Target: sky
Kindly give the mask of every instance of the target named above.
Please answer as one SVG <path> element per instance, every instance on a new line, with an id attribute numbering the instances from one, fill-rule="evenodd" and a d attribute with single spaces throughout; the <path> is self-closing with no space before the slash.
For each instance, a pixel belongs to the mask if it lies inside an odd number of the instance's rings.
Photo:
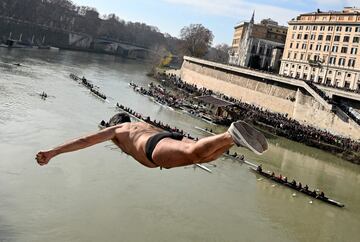
<path id="1" fill-rule="evenodd" d="M 255 22 L 259 22 L 265 18 L 271 18 L 282 25 L 287 25 L 287 22 L 298 15 L 304 13 L 316 11 L 318 8 L 323 11 L 332 10 L 341 10 L 347 6 L 352 6 L 360 7 L 360 0 L 150 0 L 149 0 L 71 0 L 74 4 L 82 6 L 87 6 L 96 8 L 101 15 L 114 13 L 122 19 L 126 21 L 137 22 L 141 22 L 158 27 L 162 33 L 167 33 L 175 37 L 179 37 L 180 29 L 191 24 L 201 24 L 212 31 L 215 37 L 213 43 L 214 45 L 224 43 L 231 45 L 235 25 L 243 21 L 249 21 L 254 10 L 255 12 Z"/>

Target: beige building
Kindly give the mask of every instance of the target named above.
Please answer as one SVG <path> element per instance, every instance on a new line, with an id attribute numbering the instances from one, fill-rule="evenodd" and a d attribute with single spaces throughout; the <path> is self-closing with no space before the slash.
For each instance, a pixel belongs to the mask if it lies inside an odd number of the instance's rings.
<path id="1" fill-rule="evenodd" d="M 249 22 L 243 22 L 235 26 L 234 36 L 230 52 L 229 64 L 250 67 L 257 69 L 267 69 L 271 68 L 271 61 L 274 48 L 282 49 L 286 40 L 287 27 L 281 26 L 276 22 L 270 19 L 264 19 L 258 24 L 254 24 L 254 14 Z"/>
<path id="2" fill-rule="evenodd" d="M 283 56 L 281 61 L 280 74 L 295 78 L 313 81 L 320 84 L 342 88 L 360 90 L 360 8 L 344 8 L 343 11 L 317 12 L 302 14 L 289 22 L 289 27 Z"/>

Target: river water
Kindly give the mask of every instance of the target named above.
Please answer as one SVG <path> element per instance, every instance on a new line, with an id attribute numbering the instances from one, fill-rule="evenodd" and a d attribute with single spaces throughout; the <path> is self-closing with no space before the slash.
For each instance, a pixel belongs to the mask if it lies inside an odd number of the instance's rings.
<path id="1" fill-rule="evenodd" d="M 122 153 L 110 143 L 105 143 L 77 152 L 56 157 L 45 167 L 38 166 L 34 158 L 38 150 L 50 148 L 65 141 L 97 130 L 98 122 L 115 114 L 114 105 L 118 102 L 139 112 L 183 129 L 196 136 L 206 136 L 194 126 L 211 128 L 220 132 L 224 129 L 157 105 L 149 99 L 134 92 L 127 84 L 131 81 L 144 86 L 151 81 L 146 75 L 148 65 L 139 61 L 121 59 L 113 56 L 64 51 L 14 50 L 0 49 L 0 241 L 278 241 L 359 241 L 360 213 L 360 167 L 339 159 L 322 151 L 267 134 L 270 150 L 260 158 L 241 148 L 232 148 L 236 152 L 245 154 L 247 159 L 263 166 L 265 170 L 271 170 L 325 191 L 328 196 L 346 204 L 344 210 L 318 201 L 309 204 L 310 198 L 299 194 L 293 198 L 293 191 L 281 186 L 275 186 L 271 181 L 259 179 L 247 166 L 223 157 L 214 162 L 216 167 L 208 165 L 212 174 L 191 167 L 162 170 L 143 167 L 130 157 Z M 104 102 L 89 94 L 88 90 L 69 78 L 70 73 L 86 76 L 109 97 L 109 102 Z M 37 94 L 46 91 L 50 97 L 44 101 Z M 20 62 L 21 67 L 10 64 Z"/>

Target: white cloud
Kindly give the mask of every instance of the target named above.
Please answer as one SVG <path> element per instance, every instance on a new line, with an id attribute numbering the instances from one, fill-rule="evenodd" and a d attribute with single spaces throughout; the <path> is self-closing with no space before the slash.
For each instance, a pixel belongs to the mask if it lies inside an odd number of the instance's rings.
<path id="1" fill-rule="evenodd" d="M 186 5 L 194 8 L 193 10 L 200 12 L 198 13 L 232 17 L 238 20 L 249 20 L 253 11 L 255 10 L 255 17 L 257 21 L 266 18 L 271 18 L 277 21 L 281 24 L 285 25 L 288 21 L 300 14 L 301 12 L 290 9 L 274 6 L 273 5 L 256 3 L 246 2 L 243 0 L 195 0 L 164 0 L 170 3 Z"/>

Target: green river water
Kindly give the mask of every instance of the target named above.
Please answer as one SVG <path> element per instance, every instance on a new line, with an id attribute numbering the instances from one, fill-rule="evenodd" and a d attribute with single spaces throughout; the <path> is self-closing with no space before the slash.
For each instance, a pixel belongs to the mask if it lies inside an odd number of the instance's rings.
<path id="1" fill-rule="evenodd" d="M 331 241 L 352 242 L 359 241 L 360 215 L 360 167 L 318 150 L 268 134 L 269 150 L 264 156 L 257 156 L 242 148 L 235 148 L 231 151 L 244 154 L 247 159 L 257 164 L 263 164 L 263 169 L 272 171 L 325 191 L 326 195 L 344 203 L 346 207 L 342 209 L 317 201 L 309 204 L 310 198 L 299 194 L 293 198 L 293 191 L 262 179 L 250 171 L 249 167 L 227 158 L 221 158 L 212 163 L 217 167 L 207 166 L 212 170 L 212 174 L 190 167 L 162 170 L 143 167 L 130 157 L 115 149 L 111 143 L 103 143 L 82 151 L 63 155 L 55 158 L 45 167 L 38 166 L 34 159 L 38 150 L 50 148 L 72 138 L 97 130 L 97 123 L 115 114 L 115 104 L 118 102 L 139 112 L 188 131 L 195 136 L 206 136 L 194 126 L 211 128 L 219 132 L 225 130 L 178 112 L 159 106 L 148 98 L 135 93 L 127 84 L 131 81 L 144 86 L 153 81 L 145 75 L 149 66 L 142 62 L 105 55 L 64 51 L 57 52 L 33 50 L 16 50 L 0 49 L 0 241 L 212 241 Z M 103 102 L 89 94 L 88 90 L 69 78 L 70 73 L 86 76 L 109 97 L 109 102 Z M 50 97 L 44 101 L 37 94 L 46 91 Z M 10 64 L 20 62 L 21 68 Z"/>

